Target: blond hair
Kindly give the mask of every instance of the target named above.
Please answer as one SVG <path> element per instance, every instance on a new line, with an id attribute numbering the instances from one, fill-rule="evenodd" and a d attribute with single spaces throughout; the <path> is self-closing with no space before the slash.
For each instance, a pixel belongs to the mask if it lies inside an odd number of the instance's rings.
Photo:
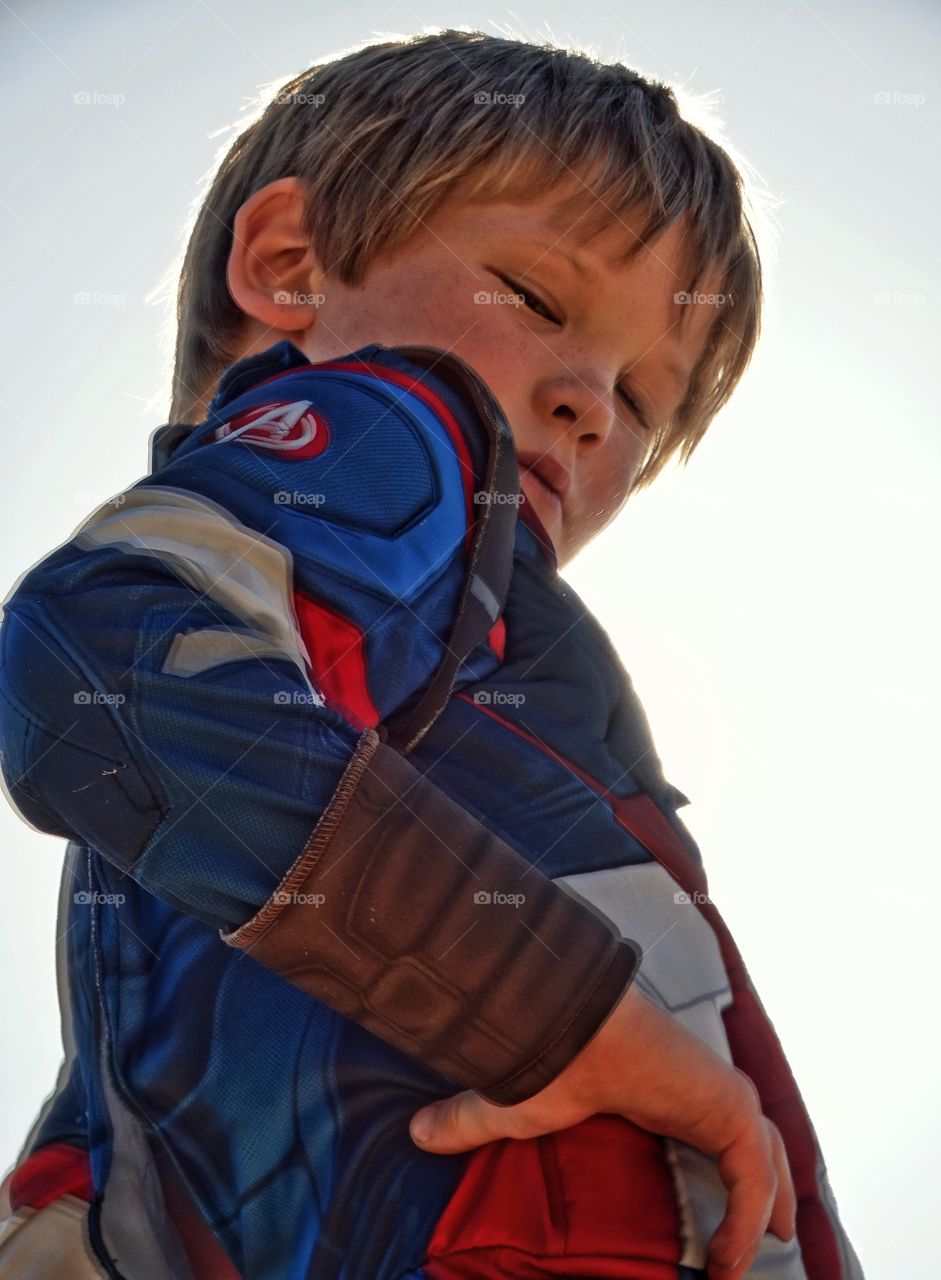
<path id="1" fill-rule="evenodd" d="M 516 199 L 579 179 L 562 212 L 575 220 L 577 238 L 586 240 L 605 225 L 640 210 L 646 220 L 626 259 L 685 214 L 691 279 L 677 288 L 691 294 L 705 277 L 718 280 L 716 315 L 683 403 L 654 436 L 633 489 L 647 486 L 674 453 L 686 461 L 744 373 L 759 337 L 762 296 L 761 262 L 742 168 L 716 140 L 681 115 L 675 90 L 621 65 L 602 63 L 584 53 L 476 32 L 449 30 L 363 47 L 301 73 L 283 85 L 230 146 L 209 185 L 188 241 L 177 288 L 177 327 L 170 421 L 201 421 L 223 370 L 237 358 L 244 316 L 227 289 L 226 272 L 236 211 L 253 193 L 281 176 L 301 177 L 308 193 L 304 224 L 321 262 L 347 285 L 361 283 L 375 254 L 402 245 L 459 183 L 469 198 Z M 682 307 L 680 324 L 692 308 Z"/>

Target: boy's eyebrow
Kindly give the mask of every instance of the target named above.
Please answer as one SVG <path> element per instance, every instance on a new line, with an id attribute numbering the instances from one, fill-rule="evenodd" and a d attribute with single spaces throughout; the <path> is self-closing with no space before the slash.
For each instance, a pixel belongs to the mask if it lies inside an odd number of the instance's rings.
<path id="1" fill-rule="evenodd" d="M 541 257 L 552 255 L 558 256 L 567 262 L 585 283 L 590 283 L 597 273 L 585 264 L 583 260 L 574 253 L 564 248 L 556 241 L 545 241 L 535 235 L 527 235 L 519 238 L 519 242 L 527 248 L 538 252 Z"/>

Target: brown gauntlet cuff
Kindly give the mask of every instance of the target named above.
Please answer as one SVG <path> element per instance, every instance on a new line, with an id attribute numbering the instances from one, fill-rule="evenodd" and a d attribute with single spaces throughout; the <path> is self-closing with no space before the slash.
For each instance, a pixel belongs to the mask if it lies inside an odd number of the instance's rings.
<path id="1" fill-rule="evenodd" d="M 332 798 L 302 852 L 267 903 L 241 927 L 220 936 L 284 978 L 412 1057 L 497 1104 L 522 1102 L 549 1084 L 596 1033 L 637 972 L 642 950 L 592 906 L 558 886 L 423 775 L 409 760 L 369 729 L 364 732 Z"/>

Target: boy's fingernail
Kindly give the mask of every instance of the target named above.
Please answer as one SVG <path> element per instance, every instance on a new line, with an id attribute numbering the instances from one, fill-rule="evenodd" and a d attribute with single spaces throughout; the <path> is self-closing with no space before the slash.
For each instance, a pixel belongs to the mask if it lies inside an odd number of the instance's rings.
<path id="1" fill-rule="evenodd" d="M 431 1111 L 424 1111 L 418 1113 L 413 1119 L 411 1123 L 410 1130 L 413 1140 L 420 1142 L 425 1142 L 429 1140 L 431 1136 L 433 1127 L 433 1121 Z"/>

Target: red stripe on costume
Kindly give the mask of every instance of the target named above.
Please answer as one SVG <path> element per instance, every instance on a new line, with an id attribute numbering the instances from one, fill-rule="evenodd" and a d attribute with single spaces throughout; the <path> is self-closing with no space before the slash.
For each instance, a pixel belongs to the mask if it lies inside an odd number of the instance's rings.
<path id="1" fill-rule="evenodd" d="M 89 1157 L 85 1150 L 63 1143 L 54 1143 L 34 1151 L 11 1175 L 9 1186 L 9 1198 L 12 1211 L 25 1207 L 41 1209 L 67 1193 L 88 1202 L 94 1198 L 94 1191 Z"/>
<path id="2" fill-rule="evenodd" d="M 630 1273 L 631 1280 L 675 1280 L 681 1245 L 674 1185 L 661 1140 L 617 1115 L 601 1114 L 558 1132 L 531 1139 L 502 1139 L 473 1150 L 463 1177 L 434 1230 L 422 1267 L 427 1280 L 507 1280 L 548 1276 L 617 1280 Z"/>
<path id="3" fill-rule="evenodd" d="M 502 615 L 490 630 L 487 637 L 487 641 L 501 662 L 504 660 L 506 639 L 506 631 L 505 622 Z"/>
<path id="4" fill-rule="evenodd" d="M 310 659 L 313 681 L 324 694 L 329 705 L 337 710 L 359 728 L 374 727 L 379 723 L 380 715 L 369 693 L 364 631 L 349 618 L 296 591 L 294 599 L 299 628 Z"/>
<path id="5" fill-rule="evenodd" d="M 797 1235 L 808 1280 L 843 1280 L 840 1253 L 834 1226 L 822 1198 L 816 1171 L 817 1147 L 814 1129 L 782 1046 L 754 988 L 737 945 L 715 905 L 708 898 L 706 871 L 692 858 L 675 827 L 647 793 L 618 798 L 583 771 L 487 706 L 475 703 L 464 693 L 456 694 L 562 764 L 608 802 L 617 821 L 651 853 L 694 902 L 715 933 L 734 999 L 721 1014 L 734 1064 L 751 1078 L 759 1095 L 763 1112 L 781 1131 L 797 1199 Z"/>

